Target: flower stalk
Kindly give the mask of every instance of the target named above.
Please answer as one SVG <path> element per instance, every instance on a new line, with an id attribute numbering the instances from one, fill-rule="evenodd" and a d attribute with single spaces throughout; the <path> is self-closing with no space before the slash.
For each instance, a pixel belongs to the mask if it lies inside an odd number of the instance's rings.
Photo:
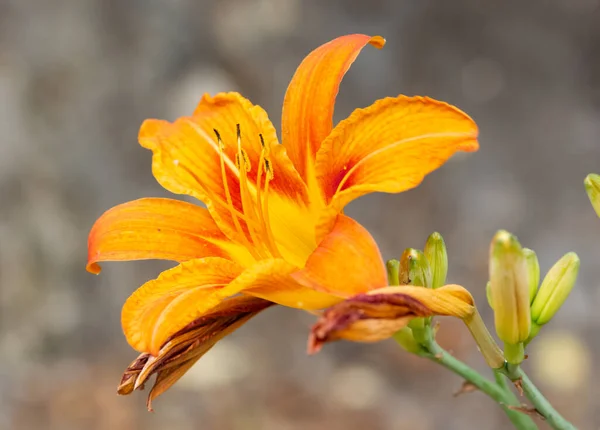
<path id="1" fill-rule="evenodd" d="M 500 385 L 486 378 L 474 369 L 463 362 L 454 357 L 439 345 L 435 340 L 431 332 L 429 338 L 426 344 L 422 345 L 423 349 L 418 355 L 441 365 L 464 379 L 498 403 L 515 427 L 520 430 L 534 430 L 538 428 L 534 421 L 528 416 L 521 412 L 510 408 L 520 406 L 519 401 L 506 385 Z M 427 330 L 431 331 L 432 327 L 427 327 Z"/>
<path id="2" fill-rule="evenodd" d="M 525 372 L 518 366 L 507 366 L 502 372 L 518 386 L 533 405 L 537 413 L 539 413 L 554 430 L 576 430 L 575 426 L 564 418 L 549 402 L 529 378 Z"/>

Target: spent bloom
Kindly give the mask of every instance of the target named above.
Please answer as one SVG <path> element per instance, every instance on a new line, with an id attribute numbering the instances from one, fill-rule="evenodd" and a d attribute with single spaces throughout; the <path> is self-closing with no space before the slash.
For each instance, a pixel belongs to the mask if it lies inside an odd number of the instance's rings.
<path id="1" fill-rule="evenodd" d="M 347 298 L 388 286 L 386 270 L 377 246 L 370 234 L 354 220 L 342 214 L 345 204 L 369 192 L 401 192 L 417 186 L 427 174 L 441 166 L 457 151 L 477 151 L 477 125 L 464 113 L 450 105 L 424 97 L 401 96 L 379 100 L 367 108 L 358 109 L 334 127 L 333 112 L 340 81 L 363 47 L 369 44 L 381 49 L 385 39 L 358 34 L 340 37 L 316 49 L 303 60 L 289 85 L 283 102 L 281 144 L 265 111 L 236 92 L 203 96 L 193 114 L 171 122 L 154 119 L 144 121 L 139 132 L 139 144 L 153 152 L 152 171 L 159 183 L 172 193 L 192 196 L 205 203 L 206 208 L 176 199 L 146 198 L 125 203 L 108 210 L 95 222 L 88 239 L 88 271 L 99 274 L 101 262 L 148 259 L 172 260 L 180 264 L 141 286 L 124 304 L 121 324 L 128 343 L 141 354 L 126 370 L 118 391 L 124 395 L 142 386 L 151 374 L 159 374 L 148 403 L 169 387 L 220 339 L 272 304 L 307 310 L 328 308 Z M 430 312 L 415 305 L 415 315 Z"/>

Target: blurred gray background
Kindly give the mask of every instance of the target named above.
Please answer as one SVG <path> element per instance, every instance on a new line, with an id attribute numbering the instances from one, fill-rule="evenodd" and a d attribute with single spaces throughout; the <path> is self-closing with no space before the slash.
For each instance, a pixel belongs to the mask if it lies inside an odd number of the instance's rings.
<path id="1" fill-rule="evenodd" d="M 456 157 L 415 190 L 399 195 L 372 195 L 353 203 L 347 211 L 370 229 L 387 259 L 397 257 L 405 247 L 420 247 L 434 229 L 443 233 L 450 251 L 450 280 L 471 289 L 488 323 L 492 321 L 484 296 L 489 239 L 501 227 L 516 233 L 524 245 L 537 250 L 544 271 L 565 252 L 575 250 L 582 259 L 580 279 L 567 304 L 530 347 L 528 364 L 531 376 L 560 410 L 582 429 L 600 429 L 600 354 L 600 263 L 600 225 L 582 188 L 585 174 L 600 171 L 600 1 L 596 0 L 546 0 L 487 2 L 472 0 L 331 0 L 129 0 L 0 0 L 0 429 L 201 429 L 205 430 L 502 429 L 511 427 L 497 406 L 479 392 L 453 397 L 462 380 L 437 366 L 406 354 L 390 341 L 372 345 L 336 343 L 312 358 L 305 355 L 307 332 L 314 317 L 288 309 L 270 309 L 219 344 L 171 390 L 155 402 L 156 413 L 145 412 L 145 391 L 119 398 L 115 391 L 122 371 L 137 354 L 126 345 L 119 323 L 121 305 L 133 290 L 169 265 L 153 262 L 106 264 L 99 278 L 85 272 L 87 233 L 98 215 L 115 204 L 145 196 L 167 196 L 150 174 L 151 154 L 136 143 L 137 129 L 145 117 L 173 119 L 190 113 L 204 92 L 237 90 L 267 109 L 278 127 L 284 91 L 297 65 L 310 50 L 339 35 L 356 32 L 384 35 L 389 43 L 381 52 L 367 47 L 342 83 L 336 111 L 337 120 L 379 98 L 401 93 L 427 95 L 456 104 L 473 116 L 481 128 L 481 151 Z M 465 328 L 457 321 L 443 320 L 439 341 L 461 358 L 485 372 L 485 366 Z"/>

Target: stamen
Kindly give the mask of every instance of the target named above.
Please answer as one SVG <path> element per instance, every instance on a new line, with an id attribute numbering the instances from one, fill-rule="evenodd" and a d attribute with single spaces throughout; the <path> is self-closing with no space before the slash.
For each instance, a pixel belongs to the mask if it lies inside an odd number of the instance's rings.
<path id="1" fill-rule="evenodd" d="M 271 167 L 270 160 L 269 161 L 266 157 L 264 160 L 265 164 L 265 169 L 267 176 L 267 177 L 269 180 L 273 180 L 274 179 L 274 175 L 273 171 Z"/>
<path id="2" fill-rule="evenodd" d="M 240 160 L 240 155 L 243 160 L 246 172 L 249 173 L 251 170 L 251 164 L 248 156 L 246 152 L 242 147 L 241 142 L 241 133 L 240 126 L 239 122 L 236 126 L 237 143 L 238 147 L 238 152 L 236 155 L 236 162 L 239 170 L 241 169 L 240 164 L 242 160 Z"/>
<path id="3" fill-rule="evenodd" d="M 282 257 L 276 244 L 269 224 L 268 203 L 269 182 L 273 179 L 273 175 L 270 162 L 267 157 L 269 153 L 269 147 L 265 143 L 262 134 L 259 134 L 259 136 L 262 148 L 259 162 L 256 182 L 257 196 L 256 195 L 259 220 L 262 220 L 263 232 L 264 237 L 266 237 L 268 246 L 273 256 Z M 265 188 L 262 190 L 262 175 L 264 169 L 265 171 Z"/>
<path id="4" fill-rule="evenodd" d="M 220 150 L 223 151 L 225 150 L 225 146 L 223 142 L 222 141 L 220 134 L 217 129 L 213 129 L 214 132 L 217 138 L 218 145 Z"/>
<path id="5" fill-rule="evenodd" d="M 235 212 L 231 195 L 229 188 L 225 167 L 224 154 L 225 146 L 218 131 L 213 129 L 217 138 L 219 149 L 220 160 L 222 180 L 228 208 L 230 213 L 236 230 L 241 240 L 252 253 L 254 247 L 249 246 L 248 240 Z M 252 229 L 247 222 L 248 230 Z"/>
<path id="6" fill-rule="evenodd" d="M 262 206 L 263 217 L 263 221 L 265 228 L 269 245 L 270 245 L 271 251 L 274 256 L 281 258 L 281 255 L 274 239 L 272 231 L 270 227 L 270 221 L 268 201 L 269 193 L 269 186 L 271 178 L 267 172 L 266 176 L 265 185 L 263 192 L 263 201 L 258 203 L 259 206 Z M 267 165 L 267 161 L 265 158 L 265 166 Z"/>
<path id="7" fill-rule="evenodd" d="M 243 212 L 249 217 L 256 221 L 257 229 L 252 226 L 248 226 L 248 230 L 257 252 L 264 258 L 269 258 L 269 250 L 265 246 L 265 241 L 260 239 L 265 236 L 262 233 L 263 226 L 262 219 L 257 212 L 257 206 L 254 202 L 253 197 L 250 191 L 248 181 L 248 172 L 250 168 L 250 162 L 244 149 L 242 148 L 240 127 L 238 123 L 236 126 L 238 150 L 236 157 L 236 161 L 239 167 L 240 173 L 239 181 Z"/>

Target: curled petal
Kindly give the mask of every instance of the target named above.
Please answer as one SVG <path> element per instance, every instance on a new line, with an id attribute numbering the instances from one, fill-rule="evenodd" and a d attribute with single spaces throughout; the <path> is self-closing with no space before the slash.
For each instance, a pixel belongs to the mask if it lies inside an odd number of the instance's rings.
<path id="1" fill-rule="evenodd" d="M 301 63 L 289 84 L 284 100 L 282 118 L 282 141 L 298 171 L 306 181 L 309 176 L 309 172 L 321 143 L 331 131 L 333 126 L 333 116 L 335 101 L 341 80 L 360 52 L 368 43 L 381 49 L 386 41 L 380 36 L 373 37 L 361 34 L 353 34 L 337 38 L 321 46 L 310 53 Z"/>
<path id="2" fill-rule="evenodd" d="M 248 254 L 244 249 L 229 242 L 215 223 L 207 210 L 189 203 L 165 198 L 144 198 L 116 206 L 107 211 L 96 221 L 90 232 L 88 240 L 88 261 L 87 270 L 96 274 L 102 270 L 97 262 L 148 259 L 163 259 L 181 262 L 196 258 L 208 257 L 237 258 L 243 259 Z"/>
<path id="3" fill-rule="evenodd" d="M 240 292 L 227 286 L 242 271 L 241 267 L 230 261 L 218 258 L 206 258 L 187 261 L 162 273 L 159 277 L 144 284 L 131 295 L 123 306 L 121 319 L 123 330 L 128 341 L 133 348 L 141 352 L 148 352 L 155 355 L 167 338 L 183 328 L 192 321 L 214 308 L 224 299 Z"/>
<path id="4" fill-rule="evenodd" d="M 407 97 L 402 95 L 395 98 L 388 98 L 377 101 L 368 108 L 355 110 L 350 117 L 339 123 L 323 143 L 317 155 L 316 168 L 317 176 L 327 202 L 337 210 L 341 210 L 349 201 L 370 192 L 382 192 L 397 193 L 417 186 L 427 174 L 441 166 L 457 151 L 474 151 L 478 149 L 478 129 L 473 120 L 463 112 L 451 105 L 424 97 Z"/>
<path id="5" fill-rule="evenodd" d="M 319 351 L 324 343 L 341 339 L 359 342 L 374 342 L 389 338 L 396 332 L 406 326 L 411 319 L 418 317 L 426 317 L 436 315 L 444 315 L 453 316 L 463 319 L 470 317 L 475 311 L 473 299 L 469 292 L 459 285 L 448 285 L 435 290 L 419 287 L 407 286 L 387 287 L 371 291 L 366 294 L 360 294 L 337 304 L 326 310 L 313 327 L 309 338 L 308 347 L 309 353 L 314 353 Z"/>
<path id="6" fill-rule="evenodd" d="M 156 373 L 158 378 L 149 394 L 147 402 L 148 409 L 152 411 L 152 401 L 169 388 L 199 359 L 215 345 L 221 339 L 234 331 L 258 313 L 274 304 L 256 297 L 240 296 L 225 300 L 210 312 L 194 321 L 170 338 L 160 349 L 156 356 L 144 353 L 131 363 L 124 373 L 117 392 L 122 395 L 130 394 L 134 389 L 142 389 L 149 377 Z"/>
<path id="7" fill-rule="evenodd" d="M 294 278 L 303 284 L 310 285 L 316 290 L 323 290 L 341 297 L 348 297 L 387 285 L 387 276 L 385 266 L 377 245 L 368 231 L 357 222 L 342 214 L 336 216 L 333 227 L 326 235 L 308 259 L 304 268 L 294 274 Z"/>

